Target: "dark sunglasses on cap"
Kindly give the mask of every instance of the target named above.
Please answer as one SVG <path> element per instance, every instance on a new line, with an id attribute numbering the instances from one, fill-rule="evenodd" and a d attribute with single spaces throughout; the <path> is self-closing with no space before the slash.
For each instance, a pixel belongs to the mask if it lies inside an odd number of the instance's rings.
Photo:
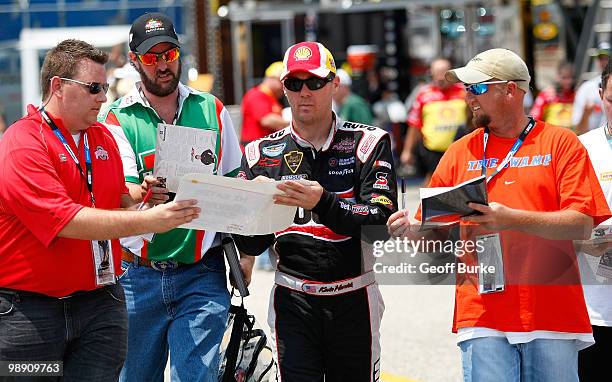
<path id="1" fill-rule="evenodd" d="M 90 82 L 88 83 L 68 78 L 63 78 L 62 76 L 61 80 L 66 81 L 73 82 L 79 84 L 88 88 L 90 94 L 94 94 L 94 95 L 99 93 L 102 91 L 106 94 L 109 88 L 109 84 L 107 83 Z"/>
<path id="2" fill-rule="evenodd" d="M 324 78 L 315 77 L 314 76 L 304 80 L 292 77 L 286 78 L 283 83 L 286 89 L 293 92 L 297 92 L 301 91 L 304 84 L 306 84 L 307 88 L 312 91 L 318 90 L 324 87 L 326 84 L 334 79 L 334 75 L 331 74 Z"/>
<path id="3" fill-rule="evenodd" d="M 507 83 L 511 81 L 515 82 L 516 81 L 524 81 L 522 80 L 498 80 L 496 81 L 492 81 L 484 82 L 473 84 L 465 84 L 465 89 L 471 93 L 475 95 L 481 95 L 486 93 L 489 89 L 489 84 L 492 84 Z"/>
<path id="4" fill-rule="evenodd" d="M 147 66 L 152 66 L 158 63 L 160 59 L 163 59 L 166 63 L 170 63 L 175 61 L 179 58 L 180 54 L 180 48 L 176 47 L 161 53 L 155 53 L 151 52 L 143 54 L 136 53 L 138 58 L 140 62 Z"/>

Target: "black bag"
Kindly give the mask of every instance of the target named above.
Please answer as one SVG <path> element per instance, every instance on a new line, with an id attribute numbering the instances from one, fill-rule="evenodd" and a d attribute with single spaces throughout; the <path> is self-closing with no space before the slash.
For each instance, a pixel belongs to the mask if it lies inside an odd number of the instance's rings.
<path id="1" fill-rule="evenodd" d="M 261 328 L 256 328 L 257 324 L 253 315 L 249 315 L 243 304 L 230 306 L 227 328 L 221 346 L 221 358 L 219 376 L 219 382 L 268 382 L 277 381 L 276 375 L 277 366 L 272 353 L 272 349 L 267 342 L 267 336 Z"/>

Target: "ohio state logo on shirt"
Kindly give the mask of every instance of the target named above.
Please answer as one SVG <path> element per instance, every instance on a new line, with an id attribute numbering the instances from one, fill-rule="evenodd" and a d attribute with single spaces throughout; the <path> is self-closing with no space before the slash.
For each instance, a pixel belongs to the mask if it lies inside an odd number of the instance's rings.
<path id="1" fill-rule="evenodd" d="M 95 152 L 95 158 L 100 160 L 104 160 L 105 161 L 109 159 L 109 156 L 107 151 L 101 146 L 97 146 Z"/>

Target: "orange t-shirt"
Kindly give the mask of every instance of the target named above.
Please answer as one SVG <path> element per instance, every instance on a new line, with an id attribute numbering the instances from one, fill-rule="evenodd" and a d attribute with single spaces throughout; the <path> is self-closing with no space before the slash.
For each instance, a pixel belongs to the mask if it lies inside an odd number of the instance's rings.
<path id="1" fill-rule="evenodd" d="M 485 327 L 507 332 L 524 332 L 538 330 L 581 333 L 591 331 L 572 241 L 550 240 L 521 232 L 508 230 L 499 232 L 504 261 L 505 291 L 496 293 L 478 294 L 478 274 L 458 274 L 457 281 L 453 331 L 467 327 Z M 572 131 L 541 122 L 537 123 L 509 164 L 487 184 L 488 202 L 497 202 L 511 208 L 532 211 L 549 211 L 574 210 L 593 217 L 595 225 L 609 218 L 610 212 L 585 149 Z M 430 187 L 450 187 L 481 175 L 483 152 L 483 129 L 478 129 L 451 145 L 442 158 L 431 179 Z M 488 175 L 501 163 L 515 142 L 516 138 L 501 138 L 489 133 L 486 166 Z M 461 225 L 461 240 L 475 240 L 475 236 L 487 233 L 476 225 Z M 474 254 L 469 254 L 459 260 L 471 265 L 477 263 Z"/>

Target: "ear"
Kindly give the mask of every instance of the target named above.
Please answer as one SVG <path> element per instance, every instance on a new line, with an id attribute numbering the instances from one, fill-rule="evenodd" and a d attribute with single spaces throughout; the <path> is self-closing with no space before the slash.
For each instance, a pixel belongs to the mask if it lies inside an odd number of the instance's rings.
<path id="1" fill-rule="evenodd" d="M 62 93 L 62 81 L 59 76 L 54 76 L 50 79 L 49 96 L 54 95 L 55 95 L 61 98 L 63 94 Z"/>
<path id="2" fill-rule="evenodd" d="M 603 100 L 603 88 L 602 90 L 601 85 L 598 90 L 599 94 L 601 100 Z"/>
<path id="3" fill-rule="evenodd" d="M 136 68 L 136 62 L 138 59 L 137 55 L 134 52 L 130 51 L 129 53 L 128 51 L 129 62 L 130 60 L 130 65 Z"/>
<path id="4" fill-rule="evenodd" d="M 511 81 L 507 83 L 507 93 L 508 95 L 512 95 L 516 94 L 516 92 L 520 90 L 515 82 Z"/>
<path id="5" fill-rule="evenodd" d="M 337 76 L 336 75 L 332 81 L 332 85 L 333 89 L 332 90 L 334 94 L 338 91 L 340 84 L 340 78 Z"/>

